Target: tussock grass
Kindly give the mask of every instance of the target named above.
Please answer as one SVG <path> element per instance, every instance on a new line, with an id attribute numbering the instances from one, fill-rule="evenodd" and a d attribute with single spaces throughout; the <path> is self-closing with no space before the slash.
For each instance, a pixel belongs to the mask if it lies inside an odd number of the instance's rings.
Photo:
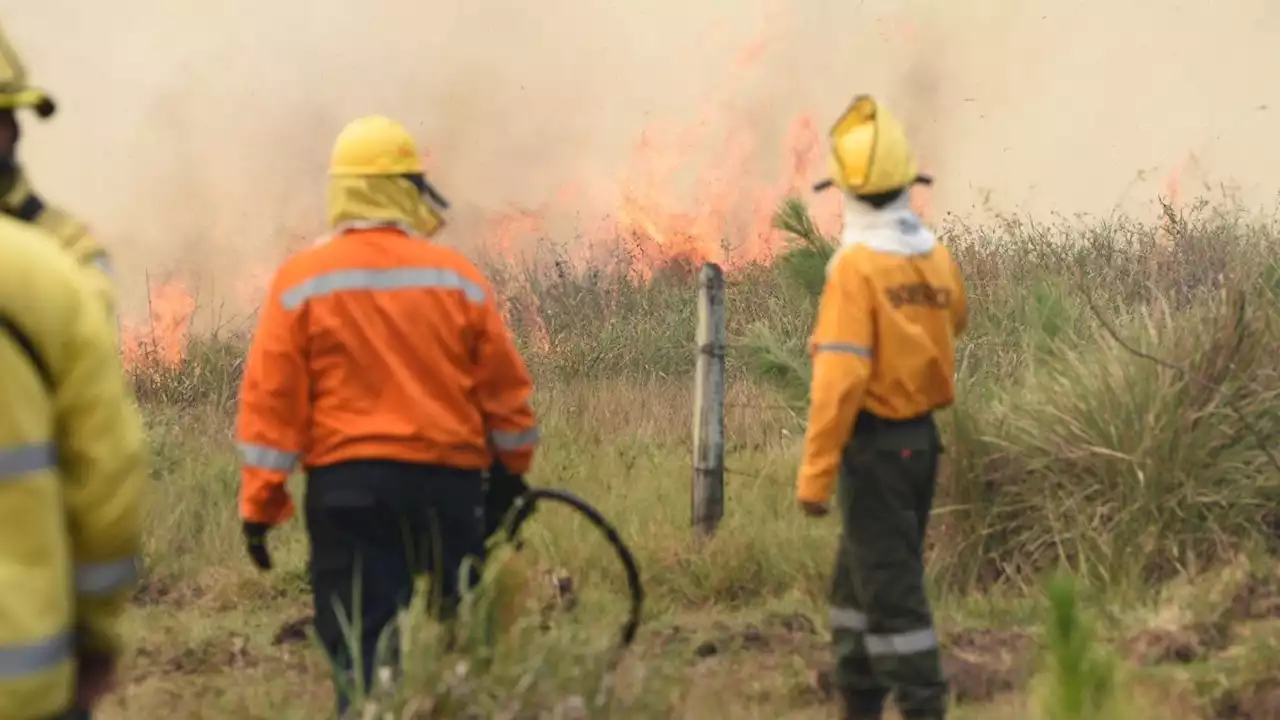
<path id="1" fill-rule="evenodd" d="M 953 226 L 942 235 L 967 273 L 973 309 L 970 330 L 959 350 L 959 401 L 946 417 L 951 454 L 944 502 L 950 505 L 938 549 L 945 583 L 972 590 L 999 580 L 1027 581 L 1061 562 L 1090 578 L 1107 582 L 1157 582 L 1216 562 L 1247 545 L 1269 542 L 1280 494 L 1280 472 L 1259 439 L 1276 437 L 1280 365 L 1271 349 L 1277 344 L 1276 227 L 1201 205 L 1184 214 L 1166 206 L 1163 223 L 1150 227 L 1123 220 L 1086 227 L 1070 224 L 1040 225 L 1006 217 L 991 227 Z M 797 243 L 780 265 L 786 279 L 812 296 L 831 246 L 803 217 L 803 208 L 794 202 L 780 209 L 776 225 L 797 234 Z M 797 336 L 781 335 L 764 320 L 750 331 L 758 371 L 794 398 L 808 385 Z"/>
<path id="2" fill-rule="evenodd" d="M 931 582 L 946 632 L 998 627 L 1043 637 L 1037 618 L 1064 604 L 1038 590 L 1050 573 L 1068 569 L 1081 589 L 1071 606 L 1102 614 L 1097 643 L 1108 643 L 1150 623 L 1167 587 L 1217 581 L 1221 567 L 1272 562 L 1280 521 L 1280 475 L 1259 441 L 1280 432 L 1280 263 L 1280 230 L 1273 219 L 1204 202 L 1151 221 L 1065 218 L 1046 224 L 1010 216 L 979 226 L 953 222 L 939 231 L 964 268 L 970 291 L 971 327 L 959 351 L 958 402 L 941 416 L 948 448 L 930 547 Z M 584 268 L 555 248 L 525 264 L 485 260 L 537 382 L 536 407 L 544 419 L 544 447 L 531 481 L 577 491 L 613 519 L 639 559 L 650 599 L 641 642 L 614 674 L 603 674 L 611 632 L 622 621 L 623 577 L 608 548 L 568 511 L 551 509 L 530 524 L 525 583 L 535 589 L 540 568 L 565 568 L 575 577 L 583 607 L 544 633 L 528 609 L 499 654 L 442 652 L 428 624 L 411 650 L 406 717 L 708 717 L 726 710 L 736 717 L 829 717 L 832 707 L 810 686 L 810 673 L 827 655 L 821 621 L 833 557 L 835 524 L 803 521 L 794 508 L 793 481 L 803 427 L 808 365 L 803 351 L 830 241 L 817 235 L 802 204 L 781 207 L 777 224 L 797 237 L 795 248 L 772 265 L 739 269 L 728 277 L 729 359 L 727 514 L 720 533 L 706 548 L 696 548 L 688 525 L 695 281 L 690 268 L 674 263 L 641 282 L 628 258 Z M 132 621 L 139 654 L 131 661 L 129 689 L 103 717 L 314 717 L 328 710 L 327 674 L 314 647 L 271 643 L 282 623 L 306 615 L 305 541 L 298 521 L 271 537 L 280 570 L 264 577 L 243 558 L 234 508 L 237 476 L 230 431 L 246 335 L 238 328 L 193 339 L 181 365 L 141 364 L 132 377 L 151 429 L 155 483 L 148 532 L 148 583 Z M 1243 634 L 1188 668 L 1138 673 L 1122 693 L 1153 693 L 1172 706 L 1161 717 L 1199 717 L 1225 702 L 1254 703 L 1274 665 L 1259 642 Z M 967 705 L 975 717 L 1029 717 L 1042 712 L 1014 688 L 989 703 Z M 819 619 L 817 635 L 786 619 L 796 613 Z M 1228 597 L 1192 613 L 1222 613 Z"/>

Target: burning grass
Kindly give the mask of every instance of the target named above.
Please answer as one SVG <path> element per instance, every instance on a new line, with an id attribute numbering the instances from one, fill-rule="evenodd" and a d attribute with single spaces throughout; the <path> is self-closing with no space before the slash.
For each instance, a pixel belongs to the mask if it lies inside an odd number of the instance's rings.
<path id="1" fill-rule="evenodd" d="M 1274 717 L 1277 623 L 1275 583 L 1280 474 L 1258 441 L 1280 432 L 1280 263 L 1280 230 L 1269 220 L 1202 204 L 1150 224 L 1127 220 L 1033 224 L 1011 217 L 983 226 L 950 225 L 944 236 L 964 266 L 971 292 L 971 329 L 961 349 L 959 403 L 945 415 L 946 471 L 933 529 L 930 569 L 963 717 L 1030 717 L 1040 696 L 1027 690 L 1040 659 L 1047 602 L 1037 589 L 1047 573 L 1064 564 L 1084 582 L 1079 603 L 1098 616 L 1097 636 L 1129 661 L 1117 682 L 1152 717 Z M 414 651 L 410 679 L 420 703 L 403 717 L 630 717 L 831 717 L 832 707 L 813 677 L 827 657 L 822 620 L 835 525 L 802 521 L 791 500 L 806 372 L 801 348 L 812 316 L 814 259 L 802 253 L 738 269 L 729 277 L 728 509 L 720 535 L 697 551 L 687 526 L 694 318 L 693 281 L 676 265 L 638 277 L 625 266 L 582 269 L 551 253 L 529 267 L 489 264 L 496 286 L 509 289 L 508 313 L 535 375 L 546 440 L 533 481 L 578 491 L 613 519 L 638 556 L 651 600 L 639 645 L 613 676 L 600 674 L 610 632 L 622 620 L 623 578 L 606 545 L 575 519 L 553 509 L 530 526 L 529 565 L 568 569 L 581 596 L 575 613 L 544 631 L 531 621 L 483 675 L 481 655 L 444 660 L 428 631 Z M 243 336 L 195 337 L 177 363 L 137 364 L 134 379 L 150 425 L 156 482 L 148 538 L 148 584 L 131 619 L 137 648 L 124 691 L 102 717 L 314 717 L 328 708 L 327 679 L 317 651 L 281 629 L 307 612 L 304 537 L 296 521 L 273 538 L 281 569 L 269 577 L 255 574 L 242 554 L 234 513 L 236 469 L 229 436 Z"/>

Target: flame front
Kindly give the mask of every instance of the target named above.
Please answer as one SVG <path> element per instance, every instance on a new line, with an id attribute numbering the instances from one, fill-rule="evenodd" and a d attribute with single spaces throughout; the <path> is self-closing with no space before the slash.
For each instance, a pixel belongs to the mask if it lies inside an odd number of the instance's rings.
<path id="1" fill-rule="evenodd" d="M 806 195 L 812 183 L 826 176 L 826 141 L 815 117 L 801 113 L 789 123 L 779 145 L 768 139 L 737 110 L 737 89 L 768 53 L 786 7 L 778 2 L 761 31 L 734 56 L 716 97 L 709 97 L 690 126 L 655 123 L 645 128 L 634 142 L 629 160 L 616 179 L 562 186 L 545 205 L 534 208 L 513 208 L 488 214 L 479 228 L 478 244 L 508 259 L 516 256 L 524 244 L 549 237 L 556 228 L 552 221 L 573 218 L 578 245 L 573 260 L 591 263 L 593 250 L 625 251 L 628 267 L 645 281 L 661 269 L 675 265 L 694 267 L 704 262 L 716 262 L 729 271 L 774 259 L 786 241 L 771 223 L 782 198 Z M 150 291 L 146 321 L 123 327 L 124 362 L 136 370 L 181 363 L 191 328 L 195 299 L 181 283 L 167 282 Z M 550 341 L 535 294 L 504 286 L 504 294 L 519 296 L 505 305 L 533 335 L 532 340 L 544 349 Z M 829 235 L 838 231 L 841 212 L 841 193 L 833 191 L 810 197 L 810 210 L 819 229 Z M 247 268 L 244 276 L 254 287 L 241 288 L 242 297 L 259 296 L 269 274 L 262 268 Z M 923 217 L 931 219 L 932 210 L 927 187 L 912 190 L 912 204 Z M 773 162 L 778 169 L 774 178 L 761 180 L 759 168 Z M 902 32 L 909 37 L 915 27 L 907 25 Z M 435 158 L 424 157 L 428 169 Z"/>
<path id="2" fill-rule="evenodd" d="M 121 347 L 125 366 L 136 371 L 177 367 L 186 354 L 191 321 L 196 307 L 195 299 L 184 285 L 175 281 L 168 281 L 154 289 L 148 288 L 148 321 L 144 323 L 124 323 L 121 328 Z"/>

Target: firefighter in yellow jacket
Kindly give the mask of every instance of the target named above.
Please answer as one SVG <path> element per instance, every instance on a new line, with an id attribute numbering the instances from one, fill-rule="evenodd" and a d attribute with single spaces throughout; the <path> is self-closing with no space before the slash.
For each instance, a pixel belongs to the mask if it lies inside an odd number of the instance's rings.
<path id="1" fill-rule="evenodd" d="M 47 92 L 29 83 L 25 66 L 4 32 L 0 27 L 0 213 L 34 224 L 42 228 L 83 266 L 89 268 L 96 292 L 107 305 L 114 322 L 114 292 L 109 254 L 91 233 L 85 223 L 58 207 L 45 201 L 32 187 L 24 170 L 17 160 L 16 149 L 21 133 L 16 111 L 30 110 L 43 120 L 52 117 L 56 110 L 55 102 Z"/>
<path id="2" fill-rule="evenodd" d="M 809 516 L 825 516 L 834 489 L 843 526 L 833 584 L 831 618 L 836 665 L 835 683 L 841 693 L 847 718 L 862 720 L 880 718 L 890 692 L 904 719 L 944 718 L 946 690 L 930 606 L 924 590 L 923 547 L 942 445 L 931 413 L 953 403 L 955 342 L 966 324 L 966 299 L 961 272 L 949 253 L 910 209 L 908 191 L 913 184 L 932 182 L 920 174 L 902 126 L 870 96 L 858 96 L 831 131 L 833 177 L 817 187 L 836 186 L 845 193 L 844 225 L 839 247 L 830 262 L 810 345 L 813 367 L 810 409 L 797 490 L 800 505 Z"/>
<path id="3" fill-rule="evenodd" d="M 137 581 L 137 558 L 140 551 L 140 505 L 146 473 L 142 424 L 128 393 L 112 327 L 86 273 L 40 229 L 0 215 L 0 374 L 4 383 L 0 407 L 0 718 L 15 720 L 87 719 L 89 710 L 110 689 L 121 644 L 118 623 Z"/>

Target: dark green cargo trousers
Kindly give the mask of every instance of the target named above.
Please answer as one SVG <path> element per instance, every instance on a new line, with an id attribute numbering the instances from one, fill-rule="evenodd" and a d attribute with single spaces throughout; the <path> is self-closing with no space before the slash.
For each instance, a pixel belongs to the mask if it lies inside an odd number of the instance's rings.
<path id="1" fill-rule="evenodd" d="M 924 588 L 923 548 L 942 444 L 931 416 L 906 421 L 886 421 L 864 412 L 858 418 L 853 439 L 845 449 L 837 489 L 837 503 L 843 526 L 832 588 L 831 622 L 835 659 L 835 682 L 845 702 L 849 718 L 879 718 L 890 693 L 905 719 L 941 719 L 945 716 L 947 692 L 931 610 Z"/>

